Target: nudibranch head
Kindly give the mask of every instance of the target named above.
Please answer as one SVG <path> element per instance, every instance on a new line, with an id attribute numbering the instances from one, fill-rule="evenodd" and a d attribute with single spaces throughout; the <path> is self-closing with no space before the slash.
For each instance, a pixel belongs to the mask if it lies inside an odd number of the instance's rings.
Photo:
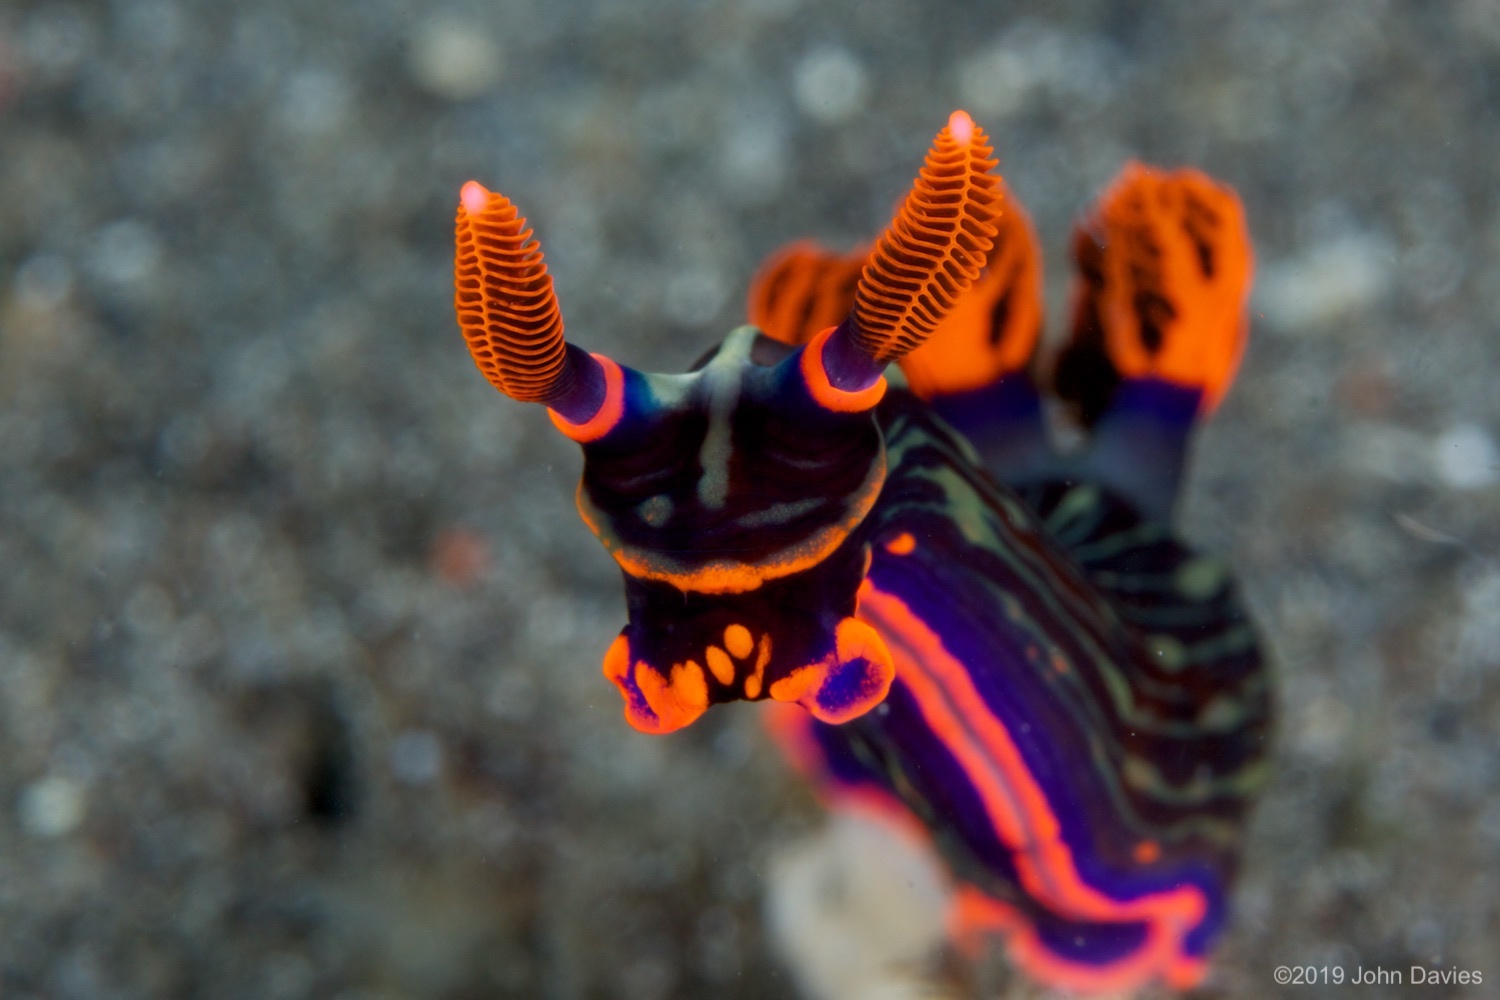
<path id="1" fill-rule="evenodd" d="M 778 344 L 748 326 L 732 332 L 700 368 L 683 375 L 644 374 L 566 344 L 557 300 L 537 242 L 512 203 L 471 180 L 462 187 L 456 223 L 455 302 L 459 322 L 477 366 L 499 390 L 520 400 L 546 403 L 557 427 L 584 447 L 585 467 L 577 498 L 580 513 L 624 572 L 630 621 L 604 658 L 604 674 L 622 691 L 627 719 L 644 732 L 668 732 L 688 724 L 713 703 L 768 698 L 801 704 L 820 720 L 842 723 L 883 701 L 894 675 L 890 653 L 876 632 L 855 618 L 856 598 L 866 568 L 867 544 L 859 530 L 885 483 L 885 452 L 873 412 L 885 390 L 884 367 L 919 346 L 979 275 L 996 235 L 1001 195 L 983 132 L 960 111 L 937 136 L 911 191 L 858 278 L 852 311 L 801 347 Z"/>
<path id="2" fill-rule="evenodd" d="M 848 635 L 840 645 L 840 623 L 852 616 L 864 558 L 860 529 L 885 480 L 885 451 L 868 403 L 842 410 L 819 401 L 808 386 L 801 353 L 763 364 L 786 351 L 745 326 L 731 333 L 701 368 L 685 375 L 630 375 L 625 416 L 614 432 L 584 446 L 585 468 L 576 499 L 581 516 L 623 570 L 630 622 L 605 661 L 605 674 L 621 689 L 630 723 L 648 732 L 667 732 L 690 722 L 713 702 L 771 697 L 804 702 L 817 714 L 837 715 L 859 700 L 839 687 L 866 692 L 877 704 L 889 683 L 888 657 L 857 658 Z M 794 698 L 780 682 L 798 672 L 803 681 Z M 810 684 L 819 668 L 828 683 Z M 850 671 L 874 673 L 857 683 Z"/>

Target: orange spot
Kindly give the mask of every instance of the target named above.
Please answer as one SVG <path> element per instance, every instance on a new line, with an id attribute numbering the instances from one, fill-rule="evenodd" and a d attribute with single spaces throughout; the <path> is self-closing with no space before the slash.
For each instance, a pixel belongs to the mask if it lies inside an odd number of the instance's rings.
<path id="1" fill-rule="evenodd" d="M 561 314 L 542 252 L 526 222 L 509 199 L 471 180 L 463 186 L 455 224 L 455 312 L 475 364 L 496 389 L 520 401 L 546 401 L 566 369 L 566 353 Z"/>
<path id="2" fill-rule="evenodd" d="M 602 668 L 604 676 L 618 687 L 624 699 L 625 716 L 628 723 L 639 731 L 652 734 L 670 733 L 691 723 L 706 710 L 708 702 L 707 684 L 702 669 L 695 661 L 674 665 L 668 679 L 658 669 L 642 661 L 632 661 L 628 638 L 622 633 L 612 642 L 603 659 Z"/>
<path id="3" fill-rule="evenodd" d="M 753 649 L 753 639 L 751 633 L 745 626 L 736 623 L 726 627 L 723 637 L 724 644 L 731 655 L 738 659 L 742 659 L 749 656 Z"/>
<path id="4" fill-rule="evenodd" d="M 916 540 L 910 533 L 904 532 L 884 544 L 886 550 L 895 555 L 908 555 L 916 549 Z"/>
<path id="5" fill-rule="evenodd" d="M 996 232 L 985 268 L 973 285 L 957 297 L 950 312 L 940 321 L 927 340 L 900 361 L 912 391 L 923 398 L 978 389 L 1011 372 L 1022 370 L 1030 364 L 1043 323 L 1043 273 L 1039 245 L 1029 216 L 1002 181 L 999 194 L 1005 209 L 996 221 Z"/>
<path id="6" fill-rule="evenodd" d="M 585 444 L 601 438 L 617 425 L 624 413 L 624 372 L 617 363 L 600 354 L 590 354 L 603 368 L 605 380 L 605 396 L 598 411 L 588 420 L 579 424 L 572 423 L 559 413 L 549 408 L 548 413 L 554 425 L 569 438 L 581 444 Z"/>
<path id="7" fill-rule="evenodd" d="M 690 660 L 683 664 L 673 666 L 671 679 L 673 688 L 684 705 L 696 708 L 700 711 L 705 710 L 708 704 L 708 691 L 703 668 L 694 661 Z"/>
<path id="8" fill-rule="evenodd" d="M 1102 196 L 1093 213 L 1081 224 L 1074 241 L 1089 240 L 1098 248 L 1098 276 L 1077 282 L 1080 315 L 1095 314 L 1103 330 L 1107 355 L 1121 375 L 1131 378 L 1152 377 L 1203 390 L 1203 412 L 1212 411 L 1233 381 L 1248 335 L 1247 303 L 1253 268 L 1253 256 L 1242 204 L 1233 190 L 1194 170 L 1166 171 L 1131 162 Z"/>
<path id="9" fill-rule="evenodd" d="M 637 666 L 632 664 L 628 640 L 622 632 L 611 644 L 604 655 L 602 666 L 604 677 L 617 687 L 624 701 L 624 714 L 627 722 L 638 731 L 654 734 L 670 731 L 662 728 L 661 720 L 646 701 L 636 681 Z M 654 671 L 648 669 L 646 673 L 654 675 Z"/>
<path id="10" fill-rule="evenodd" d="M 816 402 L 825 409 L 841 413 L 857 413 L 867 411 L 879 403 L 886 390 L 887 383 L 882 375 L 872 385 L 857 391 L 847 391 L 834 386 L 829 379 L 822 359 L 823 347 L 838 327 L 828 327 L 819 333 L 804 347 L 800 362 L 800 370 L 809 393 Z"/>
<path id="11" fill-rule="evenodd" d="M 1142 864 L 1150 864 L 1155 862 L 1161 857 L 1161 847 L 1155 840 L 1144 840 L 1137 843 L 1132 853 L 1135 860 Z"/>
<path id="12" fill-rule="evenodd" d="M 958 120 L 962 141 L 949 126 L 938 133 L 901 209 L 877 242 L 858 284 L 853 311 L 855 341 L 864 353 L 879 363 L 890 362 L 912 351 L 930 335 L 963 292 L 977 280 L 992 248 L 1001 201 L 999 179 L 989 173 L 996 163 L 984 132 L 965 116 Z"/>
<path id="13" fill-rule="evenodd" d="M 771 658 L 772 652 L 772 644 L 769 632 L 762 635 L 758 646 L 757 659 L 751 676 L 746 679 L 744 687 L 746 698 L 752 700 L 758 698 L 761 693 L 766 668 Z"/>
<path id="14" fill-rule="evenodd" d="M 735 677 L 735 667 L 728 654 L 717 646 L 709 645 L 705 654 L 707 666 L 719 683 L 727 686 L 731 684 Z"/>
<path id="15" fill-rule="evenodd" d="M 491 570 L 492 560 L 488 542 L 482 533 L 468 527 L 451 527 L 440 532 L 434 540 L 429 552 L 428 565 L 431 573 L 448 585 L 461 589 L 467 589 L 479 583 Z"/>

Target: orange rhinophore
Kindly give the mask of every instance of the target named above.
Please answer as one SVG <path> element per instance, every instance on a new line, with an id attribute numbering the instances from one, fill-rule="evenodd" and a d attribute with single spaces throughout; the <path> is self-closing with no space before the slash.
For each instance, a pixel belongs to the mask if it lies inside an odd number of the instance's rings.
<path id="1" fill-rule="evenodd" d="M 459 323 L 477 367 L 498 390 L 522 402 L 547 402 L 566 389 L 567 358 L 562 317 L 542 253 L 525 220 L 507 197 L 487 190 L 475 180 L 463 185 L 456 221 L 455 304 Z"/>
<path id="2" fill-rule="evenodd" d="M 985 267 L 977 279 L 957 300 L 926 341 L 899 360 L 910 389 L 924 399 L 982 388 L 1004 375 L 1030 367 L 1043 323 L 1042 264 L 1038 242 L 1029 216 L 997 176 L 1003 208 Z M 799 240 L 772 254 L 755 275 L 747 299 L 747 321 L 771 338 L 795 347 L 805 344 L 819 332 L 842 321 L 852 310 L 859 278 L 872 253 L 869 245 L 844 253 L 830 251 L 809 240 Z"/>
<path id="3" fill-rule="evenodd" d="M 863 272 L 855 294 L 853 338 L 858 347 L 877 362 L 888 362 L 911 352 L 929 336 L 960 297 L 978 278 L 996 236 L 1001 197 L 999 180 L 988 172 L 997 164 L 984 133 L 965 112 L 956 111 L 934 141 L 921 170 L 896 217 L 878 241 Z"/>
<path id="4" fill-rule="evenodd" d="M 1212 412 L 1231 384 L 1248 336 L 1246 307 L 1254 264 L 1243 208 L 1234 191 L 1192 168 L 1168 172 L 1131 162 L 1101 198 L 1094 212 L 1080 224 L 1074 240 L 1081 271 L 1075 300 L 1075 341 L 1093 326 L 1113 367 L 1124 378 L 1154 378 L 1202 391 L 1202 412 Z"/>

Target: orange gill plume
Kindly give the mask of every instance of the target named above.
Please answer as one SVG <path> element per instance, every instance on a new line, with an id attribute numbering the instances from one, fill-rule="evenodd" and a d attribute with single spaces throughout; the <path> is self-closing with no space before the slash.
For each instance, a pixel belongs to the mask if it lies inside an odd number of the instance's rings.
<path id="1" fill-rule="evenodd" d="M 1135 379 L 1154 378 L 1202 390 L 1202 412 L 1212 412 L 1231 384 L 1248 337 L 1247 303 L 1254 261 L 1243 206 L 1234 190 L 1193 169 L 1163 170 L 1131 161 L 1103 195 L 1093 216 L 1082 223 L 1081 236 L 1095 243 L 1099 279 L 1093 287 L 1084 282 L 1079 294 L 1093 297 L 1092 310 L 1100 319 L 1110 360 L 1122 376 Z"/>
<path id="2" fill-rule="evenodd" d="M 459 324 L 477 367 L 498 390 L 522 402 L 548 402 L 567 392 L 571 380 L 560 310 L 539 244 L 514 204 L 502 194 L 488 191 L 475 180 L 463 185 L 456 219 L 455 304 Z"/>
<path id="3" fill-rule="evenodd" d="M 1002 197 L 999 179 L 988 172 L 997 164 L 984 132 L 964 111 L 954 111 L 946 127 L 939 132 L 905 202 L 872 251 L 856 290 L 852 333 L 856 346 L 879 364 L 898 359 L 923 342 L 980 274 L 995 238 Z"/>

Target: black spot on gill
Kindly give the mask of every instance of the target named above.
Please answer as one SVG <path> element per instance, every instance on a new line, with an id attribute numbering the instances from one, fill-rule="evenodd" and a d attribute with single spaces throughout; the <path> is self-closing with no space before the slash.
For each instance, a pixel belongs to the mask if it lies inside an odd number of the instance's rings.
<path id="1" fill-rule="evenodd" d="M 763 308 L 767 317 L 774 317 L 777 308 L 788 281 L 795 269 L 789 266 L 783 265 L 777 269 L 768 281 L 763 290 Z"/>
<path id="2" fill-rule="evenodd" d="M 1018 258 L 1010 268 L 1011 273 L 1004 283 L 1004 290 L 995 302 L 991 310 L 988 342 L 991 347 L 999 346 L 1006 333 L 1012 310 L 1012 296 L 1022 268 L 1021 262 Z"/>
<path id="3" fill-rule="evenodd" d="M 1215 263 L 1212 245 L 1208 242 L 1189 230 L 1189 234 L 1193 239 L 1201 273 L 1207 279 L 1211 279 L 1214 274 Z"/>
<path id="4" fill-rule="evenodd" d="M 1133 307 L 1137 315 L 1141 345 L 1149 352 L 1155 355 L 1160 349 L 1164 340 L 1164 329 L 1176 316 L 1176 311 L 1169 300 L 1159 293 L 1148 288 L 1141 288 L 1133 295 Z"/>
<path id="5" fill-rule="evenodd" d="M 820 291 L 825 285 L 831 262 L 825 259 L 818 262 L 810 288 L 800 304 L 796 322 L 790 326 L 789 331 L 798 341 L 818 331 L 809 331 L 808 327 L 819 303 Z"/>
<path id="6" fill-rule="evenodd" d="M 829 310 L 845 317 L 852 309 L 860 277 L 862 272 L 862 268 L 855 268 L 845 272 L 841 281 L 828 285 L 824 296 L 834 304 Z"/>
<path id="7" fill-rule="evenodd" d="M 1102 265 L 1103 259 L 1103 248 L 1094 237 L 1085 230 L 1081 228 L 1075 231 L 1072 247 L 1072 252 L 1078 274 L 1092 291 L 1103 287 L 1104 281 Z"/>
<path id="8" fill-rule="evenodd" d="M 1184 230 L 1193 242 L 1202 275 L 1207 279 L 1212 279 L 1215 271 L 1214 235 L 1220 224 L 1219 215 L 1210 207 L 1198 199 L 1190 195 L 1186 198 L 1183 223 Z"/>

